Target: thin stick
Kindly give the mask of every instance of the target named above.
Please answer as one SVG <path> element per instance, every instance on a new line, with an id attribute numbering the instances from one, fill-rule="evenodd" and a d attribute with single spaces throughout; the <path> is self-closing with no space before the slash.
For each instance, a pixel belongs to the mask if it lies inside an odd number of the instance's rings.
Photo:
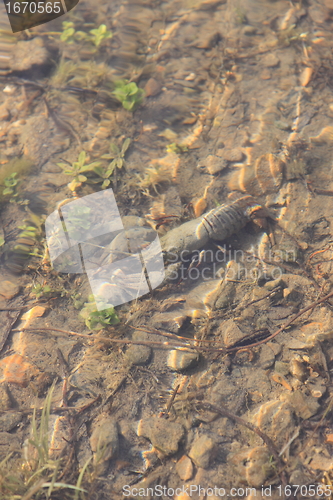
<path id="1" fill-rule="evenodd" d="M 81 334 L 76 332 L 55 328 L 23 328 L 10 330 L 14 332 L 21 331 L 45 332 L 54 331 L 69 335 L 72 335 L 84 338 L 88 340 L 94 340 L 111 343 L 127 344 L 155 346 L 167 349 L 174 349 L 178 348 L 184 350 L 193 348 L 198 351 L 217 352 L 227 353 L 236 352 L 240 349 L 245 347 L 249 349 L 263 344 L 271 340 L 289 326 L 297 319 L 308 311 L 312 310 L 318 305 L 333 297 L 333 291 L 310 305 L 302 309 L 276 331 L 272 334 L 264 339 L 246 346 L 226 348 L 224 347 L 217 348 L 209 347 L 196 346 L 189 344 L 178 342 L 178 344 L 174 338 L 174 343 L 170 342 L 146 341 L 141 341 L 117 339 L 113 339 L 106 337 L 101 337 L 97 335 L 89 334 Z M 196 339 L 186 339 L 189 342 L 204 342 Z M 162 336 L 164 332 L 152 332 Z M 168 336 L 173 334 L 166 332 Z"/>
<path id="2" fill-rule="evenodd" d="M 168 418 L 170 413 L 171 408 L 180 386 L 180 384 L 178 384 L 174 389 L 172 392 L 171 396 L 167 404 L 165 411 L 162 411 L 159 416 L 160 417 Z"/>
<path id="3" fill-rule="evenodd" d="M 126 339 L 127 340 L 119 339 L 113 339 L 92 334 L 83 334 L 72 331 L 49 327 L 33 328 L 23 328 L 17 329 L 12 329 L 13 332 L 23 331 L 42 332 L 47 331 L 45 332 L 54 331 L 59 332 L 64 334 L 76 336 L 84 338 L 88 340 L 94 340 L 111 343 L 129 344 L 140 345 L 155 345 L 163 348 L 164 346 L 168 349 L 177 347 L 184 348 L 189 348 L 193 347 L 193 346 L 180 343 L 180 342 L 173 344 L 168 342 L 148 341 L 137 341 Z"/>

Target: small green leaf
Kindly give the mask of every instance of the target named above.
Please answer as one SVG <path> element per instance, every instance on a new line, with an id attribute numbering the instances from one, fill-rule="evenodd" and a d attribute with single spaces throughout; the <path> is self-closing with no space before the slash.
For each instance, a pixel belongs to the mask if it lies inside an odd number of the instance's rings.
<path id="1" fill-rule="evenodd" d="M 84 167 L 85 168 L 89 168 L 87 169 L 92 170 L 95 168 L 93 167 L 98 167 L 100 164 L 100 162 L 94 162 L 90 164 Z"/>
<path id="2" fill-rule="evenodd" d="M 114 159 L 109 165 L 109 169 L 113 170 L 111 171 L 113 172 L 117 165 L 117 159 Z"/>
<path id="3" fill-rule="evenodd" d="M 123 143 L 121 151 L 122 155 L 126 155 L 125 154 L 131 143 L 131 139 L 130 138 L 126 138 L 128 139 L 125 139 L 124 143 Z"/>
<path id="4" fill-rule="evenodd" d="M 100 157 L 103 159 L 112 159 L 114 158 L 114 154 L 105 154 Z"/>
<path id="5" fill-rule="evenodd" d="M 115 143 L 111 143 L 110 145 L 110 149 L 115 155 L 119 155 L 120 151 L 118 147 Z"/>
<path id="6" fill-rule="evenodd" d="M 112 169 L 108 169 L 105 173 L 105 178 L 109 178 L 112 174 L 114 172 L 114 168 L 110 168 Z"/>
<path id="7" fill-rule="evenodd" d="M 127 101 L 123 101 L 122 104 L 124 108 L 125 109 L 129 111 L 131 111 L 133 108 L 135 103 L 133 102 Z"/>
<path id="8" fill-rule="evenodd" d="M 86 153 L 85 151 L 81 151 L 78 158 L 78 162 L 76 163 L 78 163 L 82 166 L 83 166 L 86 160 Z"/>
<path id="9" fill-rule="evenodd" d="M 62 25 L 63 30 L 70 28 L 74 28 L 74 23 L 69 21 L 64 21 L 63 20 Z"/>
<path id="10" fill-rule="evenodd" d="M 103 177 L 104 171 L 102 167 L 98 166 L 95 166 L 93 170 L 98 176 Z"/>

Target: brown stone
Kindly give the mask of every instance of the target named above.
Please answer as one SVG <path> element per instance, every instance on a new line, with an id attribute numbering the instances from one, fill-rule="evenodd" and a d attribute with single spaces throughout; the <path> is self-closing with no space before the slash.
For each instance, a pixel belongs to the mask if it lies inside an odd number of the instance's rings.
<path id="1" fill-rule="evenodd" d="M 193 465 L 191 460 L 188 456 L 184 455 L 179 459 L 179 460 L 176 465 L 176 470 L 179 476 L 183 481 L 187 481 L 191 479 L 193 475 Z"/>
<path id="2" fill-rule="evenodd" d="M 150 78 L 147 82 L 144 88 L 146 97 L 154 96 L 158 95 L 161 91 L 161 85 L 158 81 L 153 78 Z"/>
<path id="3" fill-rule="evenodd" d="M 150 440 L 154 447 L 160 451 L 165 455 L 172 455 L 178 451 L 179 443 L 184 435 L 184 429 L 180 424 L 156 417 L 149 418 L 140 420 L 138 427 L 138 436 L 142 436 Z"/>
<path id="4" fill-rule="evenodd" d="M 189 453 L 190 457 L 197 466 L 205 469 L 208 468 L 216 453 L 216 445 L 212 438 L 211 438 L 206 435 L 201 435 L 203 436 L 198 437 L 193 444 Z"/>

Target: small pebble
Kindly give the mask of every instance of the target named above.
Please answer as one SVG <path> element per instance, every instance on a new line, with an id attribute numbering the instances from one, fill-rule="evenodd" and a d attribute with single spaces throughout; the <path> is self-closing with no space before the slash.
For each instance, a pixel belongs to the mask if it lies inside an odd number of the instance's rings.
<path id="1" fill-rule="evenodd" d="M 116 422 L 111 417 L 105 417 L 96 424 L 90 438 L 90 445 L 94 455 L 94 460 L 98 467 L 99 474 L 103 474 L 106 472 L 108 465 L 108 461 L 116 457 L 118 453 L 119 444 L 118 429 Z M 101 452 L 103 456 L 100 456 Z"/>
<path id="2" fill-rule="evenodd" d="M 306 382 L 305 381 L 309 376 L 309 371 L 306 365 L 302 360 L 295 358 L 290 360 L 289 366 L 289 370 L 290 372 L 294 377 L 302 382 Z"/>
<path id="3" fill-rule="evenodd" d="M 0 282 L 0 298 L 8 300 L 14 297 L 19 293 L 20 289 L 19 285 L 16 284 L 10 281 L 4 281 Z"/>
<path id="4" fill-rule="evenodd" d="M 288 363 L 280 361 L 276 361 L 274 366 L 275 370 L 275 372 L 279 373 L 284 376 L 288 375 L 289 371 L 289 367 Z"/>
<path id="5" fill-rule="evenodd" d="M 268 53 L 263 57 L 261 61 L 264 66 L 268 68 L 277 66 L 279 64 L 280 60 L 276 54 L 272 53 Z"/>
<path id="6" fill-rule="evenodd" d="M 267 447 L 259 446 L 252 449 L 248 455 L 248 459 L 249 461 L 246 467 L 246 471 L 245 475 L 249 486 L 256 488 L 260 488 L 264 483 L 271 471 L 270 457 L 270 453 Z"/>
<path id="7" fill-rule="evenodd" d="M 184 428 L 179 424 L 162 418 L 154 417 L 140 420 L 138 426 L 137 434 L 150 440 L 153 446 L 165 455 L 172 455 L 178 451 L 179 443 L 184 435 Z"/>
<path id="8" fill-rule="evenodd" d="M 221 330 L 222 334 L 223 340 L 225 347 L 229 347 L 235 343 L 236 342 L 245 337 L 245 335 L 240 329 L 236 323 L 231 319 L 226 321 L 220 326 L 219 330 Z"/>
<path id="9" fill-rule="evenodd" d="M 23 417 L 23 414 L 20 412 L 4 412 L 0 417 L 0 432 L 7 432 L 11 431 L 19 424 Z"/>
<path id="10" fill-rule="evenodd" d="M 12 408 L 14 406 L 15 402 L 10 393 L 9 388 L 4 385 L 6 384 L 1 384 L 0 387 L 0 406 L 1 410 L 8 410 Z"/>
<path id="11" fill-rule="evenodd" d="M 124 356 L 125 358 L 130 364 L 135 365 L 142 365 L 147 364 L 149 360 L 151 357 L 152 351 L 150 347 L 149 346 L 139 345 L 130 345 L 130 346 L 127 350 Z"/>
<path id="12" fill-rule="evenodd" d="M 209 174 L 214 175 L 220 172 L 226 168 L 227 164 L 225 159 L 214 155 L 208 155 L 205 161 L 205 165 L 207 170 Z"/>
<path id="13" fill-rule="evenodd" d="M 14 435 L 16 434 L 11 434 L 7 432 L 0 432 L 0 455 L 2 459 L 6 457 L 9 453 L 16 451 L 17 453 L 21 448 L 20 442 L 18 438 Z"/>
<path id="14" fill-rule="evenodd" d="M 225 159 L 226 161 L 231 162 L 241 162 L 243 158 L 243 154 L 241 150 L 236 148 L 230 148 L 232 149 L 224 148 L 223 149 L 219 149 L 216 153 L 218 157 L 219 156 Z"/>
<path id="15" fill-rule="evenodd" d="M 50 59 L 49 54 L 47 50 L 44 46 L 43 40 L 39 37 L 35 37 L 30 40 L 19 41 L 15 46 L 15 50 L 13 52 L 13 56 L 11 62 L 11 71 L 24 71 L 29 69 L 33 66 L 38 65 L 43 65 L 49 63 Z"/>
<path id="16" fill-rule="evenodd" d="M 191 460 L 188 456 L 184 455 L 178 460 L 178 461 L 176 465 L 176 470 L 181 480 L 187 481 L 191 479 L 193 475 L 193 465 Z"/>
<path id="17" fill-rule="evenodd" d="M 296 414 L 302 419 L 306 420 L 316 414 L 320 406 L 317 399 L 313 397 L 309 396 L 305 396 L 300 390 L 298 390 L 291 393 L 287 393 L 283 396 L 293 408 Z"/>
<path id="18" fill-rule="evenodd" d="M 302 300 L 303 296 L 303 294 L 299 292 L 296 288 L 292 287 L 288 287 L 283 290 L 283 296 L 285 300 L 286 303 L 294 305 L 298 305 Z"/>
<path id="19" fill-rule="evenodd" d="M 161 91 L 162 87 L 160 83 L 156 80 L 154 78 L 150 78 L 147 82 L 144 88 L 146 97 L 154 96 L 158 95 Z"/>
<path id="20" fill-rule="evenodd" d="M 2 375 L 4 381 L 11 384 L 17 385 L 24 388 L 28 386 L 32 378 L 36 377 L 40 372 L 38 368 L 30 363 L 27 358 L 18 354 L 13 354 L 3 358 L 0 362 L 0 372 Z"/>
<path id="21" fill-rule="evenodd" d="M 260 365 L 263 369 L 267 369 L 272 367 L 274 363 L 275 359 L 275 355 L 272 349 L 267 344 L 263 344 L 260 350 L 260 354 L 259 361 Z"/>
<path id="22" fill-rule="evenodd" d="M 217 449 L 215 443 L 212 438 L 205 435 L 203 435 L 198 438 L 194 442 L 189 453 L 189 456 L 193 461 L 195 465 L 204 469 L 208 468 L 211 462 L 215 457 Z"/>
<path id="23" fill-rule="evenodd" d="M 167 364 L 170 369 L 177 371 L 183 371 L 187 369 L 191 368 L 197 364 L 199 360 L 199 354 L 196 352 L 189 352 L 177 350 L 171 350 L 168 356 Z"/>

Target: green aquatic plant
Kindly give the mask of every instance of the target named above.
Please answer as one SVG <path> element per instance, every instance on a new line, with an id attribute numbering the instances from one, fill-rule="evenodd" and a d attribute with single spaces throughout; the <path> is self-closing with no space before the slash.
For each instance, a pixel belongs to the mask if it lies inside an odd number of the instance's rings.
<path id="1" fill-rule="evenodd" d="M 58 288 L 53 288 L 49 285 L 47 284 L 43 284 L 37 283 L 31 287 L 31 294 L 35 296 L 37 299 L 44 298 L 59 297 L 57 296 L 63 297 L 67 295 L 67 291 L 64 287 Z"/>
<path id="2" fill-rule="evenodd" d="M 166 147 L 166 151 L 169 153 L 181 154 L 186 152 L 188 151 L 188 147 L 184 145 L 174 142 L 172 143 L 167 145 Z"/>
<path id="3" fill-rule="evenodd" d="M 138 88 L 136 82 L 128 82 L 128 80 L 120 80 L 115 82 L 115 89 L 113 92 L 113 94 L 126 110 L 133 111 L 143 102 L 144 94 L 144 90 Z"/>
<path id="4" fill-rule="evenodd" d="M 93 295 L 91 295 L 87 298 L 89 302 L 85 303 L 83 308 L 80 313 L 80 315 L 84 320 L 87 327 L 91 330 L 95 330 L 107 327 L 111 325 L 119 324 L 119 319 L 115 310 L 114 307 L 109 307 L 102 310 L 98 310 Z"/>
<path id="5" fill-rule="evenodd" d="M 104 180 L 102 185 L 102 189 L 105 189 L 110 183 L 110 177 L 114 172 L 116 176 L 117 170 L 122 169 L 125 164 L 125 155 L 131 143 L 131 139 L 127 137 L 124 141 L 120 149 L 115 143 L 111 143 L 109 150 L 110 152 L 100 157 L 103 159 L 113 160 L 109 164 L 106 169 L 101 167 L 94 168 L 94 172 L 100 177 Z"/>
<path id="6" fill-rule="evenodd" d="M 236 22 L 241 25 L 247 23 L 247 19 L 246 12 L 243 7 L 242 8 L 239 4 L 234 10 Z"/>
<path id="7" fill-rule="evenodd" d="M 67 185 L 71 191 L 75 191 L 79 187 L 83 184 L 82 183 L 87 181 L 87 177 L 86 177 L 85 173 L 93 171 L 94 168 L 101 164 L 98 162 L 94 162 L 90 164 L 86 165 L 86 151 L 81 151 L 77 161 L 72 163 L 72 165 L 65 163 L 58 163 L 57 165 L 61 167 L 64 173 L 64 174 L 73 176 L 73 180 Z"/>
<path id="8" fill-rule="evenodd" d="M 5 189 L 3 189 L 2 194 L 5 195 L 9 195 L 11 196 L 10 201 L 12 202 L 17 201 L 14 199 L 18 197 L 17 187 L 20 181 L 16 178 L 17 176 L 17 172 L 14 172 L 4 179 L 4 183 Z"/>
<path id="9" fill-rule="evenodd" d="M 60 34 L 60 40 L 68 44 L 72 44 L 76 42 L 85 42 L 89 43 L 93 45 L 97 48 L 101 45 L 103 41 L 112 38 L 113 35 L 112 32 L 107 29 L 106 25 L 102 24 L 97 28 L 91 30 L 87 33 L 83 31 L 76 31 L 75 26 L 73 22 L 64 21 L 62 24 L 63 30 Z"/>
<path id="10" fill-rule="evenodd" d="M 18 226 L 17 228 L 21 230 L 10 247 L 6 249 L 6 267 L 15 273 L 21 273 L 32 256 L 42 259 L 45 256 L 40 253 L 44 241 L 42 227 L 44 219 L 29 211 L 29 218 L 24 219 L 24 224 Z"/>
<path id="11" fill-rule="evenodd" d="M 62 24 L 63 31 L 60 35 L 60 40 L 69 44 L 73 44 L 75 40 L 74 35 L 75 35 L 75 31 L 74 24 L 73 22 L 64 21 Z"/>
<path id="12" fill-rule="evenodd" d="M 99 47 L 103 41 L 112 38 L 113 35 L 111 31 L 107 30 L 107 29 L 106 25 L 102 24 L 97 29 L 93 29 L 89 31 L 90 35 L 90 41 L 97 47 Z"/>
<path id="13" fill-rule="evenodd" d="M 91 228 L 91 224 L 92 224 L 90 215 L 91 211 L 91 207 L 87 206 L 74 206 L 68 214 L 66 218 L 66 222 L 70 224 L 69 231 L 70 229 L 70 237 L 74 240 L 81 240 L 83 232 L 87 231 Z"/>
<path id="14" fill-rule="evenodd" d="M 19 189 L 21 182 L 20 182 L 23 175 L 27 173 L 33 167 L 33 163 L 30 159 L 25 156 L 20 157 L 22 158 L 12 158 L 9 162 L 1 164 L 0 169 L 0 201 L 8 201 L 8 197 L 12 194 L 16 194 L 14 198 L 12 195 L 13 201 L 16 201 L 17 197 L 16 193 L 19 193 L 20 189 Z"/>
<path id="15" fill-rule="evenodd" d="M 80 493 L 87 493 L 81 486 L 83 479 L 83 475 L 86 471 L 86 465 L 84 468 L 84 473 L 79 475 L 75 484 L 68 484 L 63 481 L 64 472 L 66 474 L 63 458 L 53 458 L 51 454 L 50 445 L 50 419 L 52 399 L 55 386 L 54 383 L 49 390 L 44 402 L 39 421 L 38 421 L 36 408 L 34 410 L 31 423 L 31 433 L 30 438 L 25 443 L 23 456 L 15 460 L 15 453 L 10 453 L 0 463 L 0 488 L 2 500 L 55 499 L 61 498 L 63 500 L 78 499 Z"/>

